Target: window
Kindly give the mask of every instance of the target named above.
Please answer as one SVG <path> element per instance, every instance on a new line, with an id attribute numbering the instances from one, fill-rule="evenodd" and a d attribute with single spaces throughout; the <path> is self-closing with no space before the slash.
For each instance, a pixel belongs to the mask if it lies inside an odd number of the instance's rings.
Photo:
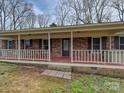
<path id="1" fill-rule="evenodd" d="M 69 49 L 69 40 L 63 40 L 63 49 L 64 51 L 68 51 Z"/>
<path id="2" fill-rule="evenodd" d="M 14 49 L 14 41 L 13 40 L 9 40 L 8 43 L 8 48 L 10 49 Z"/>
<path id="3" fill-rule="evenodd" d="M 47 51 L 48 47 L 48 40 L 43 40 L 43 45 L 44 49 L 46 49 Z"/>
<path id="4" fill-rule="evenodd" d="M 25 44 L 26 48 L 28 48 L 32 47 L 32 40 L 25 40 Z"/>
<path id="5" fill-rule="evenodd" d="M 120 44 L 119 45 L 120 49 L 124 49 L 124 37 L 120 37 Z"/>
<path id="6" fill-rule="evenodd" d="M 92 49 L 95 50 L 100 50 L 100 38 L 92 38 Z"/>

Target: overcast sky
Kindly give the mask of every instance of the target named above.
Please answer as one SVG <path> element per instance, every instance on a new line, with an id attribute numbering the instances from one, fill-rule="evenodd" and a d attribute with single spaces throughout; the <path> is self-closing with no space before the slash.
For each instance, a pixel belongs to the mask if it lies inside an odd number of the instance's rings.
<path id="1" fill-rule="evenodd" d="M 47 14 L 54 15 L 55 6 L 56 6 L 58 0 L 25 0 L 28 2 L 33 4 L 35 12 L 38 14 L 46 13 Z"/>

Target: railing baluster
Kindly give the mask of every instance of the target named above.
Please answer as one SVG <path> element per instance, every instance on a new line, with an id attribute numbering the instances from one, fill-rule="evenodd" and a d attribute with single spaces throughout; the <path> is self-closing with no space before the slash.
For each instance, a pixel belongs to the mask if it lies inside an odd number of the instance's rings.
<path id="1" fill-rule="evenodd" d="M 115 56 L 116 60 L 115 63 L 117 63 L 117 51 L 115 51 Z"/>
<path id="2" fill-rule="evenodd" d="M 83 62 L 86 62 L 87 58 L 86 54 L 87 54 L 85 50 L 84 52 L 84 58 Z"/>

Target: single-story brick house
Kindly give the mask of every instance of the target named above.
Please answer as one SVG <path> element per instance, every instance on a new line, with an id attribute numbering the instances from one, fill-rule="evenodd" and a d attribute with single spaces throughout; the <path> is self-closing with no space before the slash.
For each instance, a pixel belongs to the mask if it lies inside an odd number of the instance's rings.
<path id="1" fill-rule="evenodd" d="M 47 62 L 68 63 L 68 64 L 72 63 L 83 64 L 111 64 L 115 65 L 116 64 L 120 65 L 124 65 L 124 23 L 122 22 L 117 22 L 115 23 L 110 23 L 92 24 L 88 24 L 72 26 L 58 27 L 39 28 L 33 29 L 28 29 L 9 31 L 1 31 L 0 34 L 1 43 L 2 45 L 0 51 L 0 59 L 3 60 L 23 60 L 27 61 L 28 60 L 32 61 Z"/>

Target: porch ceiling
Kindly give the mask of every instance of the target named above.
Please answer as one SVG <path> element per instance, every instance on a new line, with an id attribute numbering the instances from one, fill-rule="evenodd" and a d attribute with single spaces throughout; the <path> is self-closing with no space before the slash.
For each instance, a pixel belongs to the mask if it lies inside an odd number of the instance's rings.
<path id="1" fill-rule="evenodd" d="M 98 37 L 107 36 L 111 36 L 115 35 L 115 33 L 119 32 L 115 30 L 116 31 L 111 31 L 107 30 L 109 31 L 93 31 L 95 32 L 91 31 L 86 32 L 88 31 L 81 32 L 83 31 L 81 31 L 73 32 L 73 36 L 74 38 L 83 37 Z M 21 35 L 21 39 L 48 39 L 48 35 L 49 34 L 45 33 L 40 34 L 42 33 L 38 34 L 33 34 Z M 56 38 L 71 38 L 71 33 L 69 32 L 62 32 L 60 33 L 52 33 L 50 34 L 51 36 L 50 35 L 51 39 Z M 18 39 L 17 35 L 12 35 L 14 36 L 7 36 L 4 38 L 8 38 L 9 40 L 9 38 L 17 40 Z"/>

